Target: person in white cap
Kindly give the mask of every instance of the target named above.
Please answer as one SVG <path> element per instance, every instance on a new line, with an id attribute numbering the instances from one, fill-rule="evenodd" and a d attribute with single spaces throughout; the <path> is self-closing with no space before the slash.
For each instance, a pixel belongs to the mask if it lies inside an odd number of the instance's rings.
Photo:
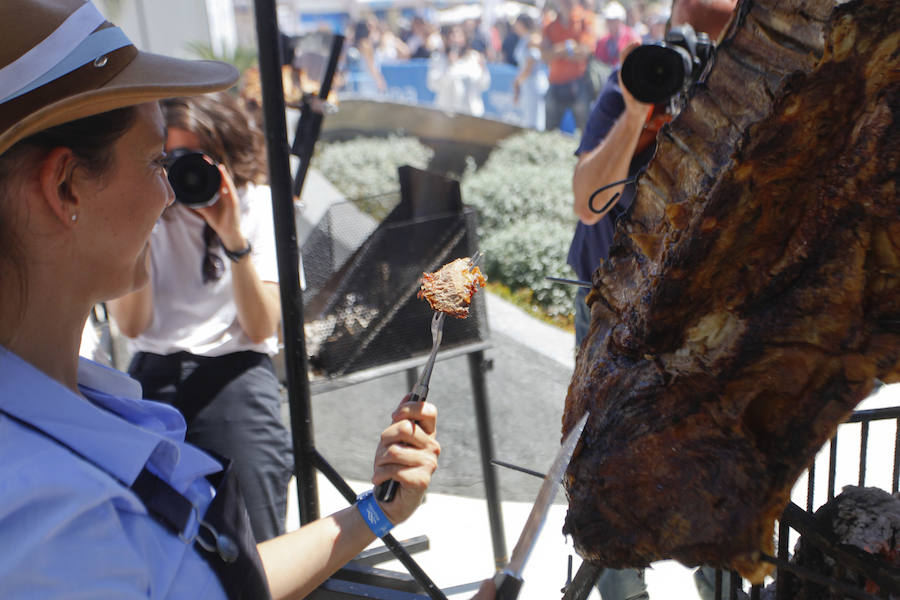
<path id="1" fill-rule="evenodd" d="M 146 285 L 148 241 L 156 220 L 174 197 L 164 169 L 165 124 L 157 101 L 164 98 L 199 94 L 232 86 L 239 75 L 233 67 L 215 62 L 178 60 L 141 52 L 90 3 L 81 0 L 4 0 L 0 5 L 0 277 L 0 435 L 0 591 L 9 598 L 235 598 L 302 597 L 393 525 L 408 518 L 421 502 L 441 450 L 435 438 L 436 410 L 430 403 L 400 403 L 375 452 L 373 484 L 392 479 L 401 484 L 394 501 L 380 505 L 369 492 L 357 504 L 256 547 L 227 459 L 212 456 L 184 442 L 185 420 L 173 407 L 142 400 L 140 386 L 123 374 L 77 356 L 84 324 L 93 305 Z M 493 597 L 489 583 L 478 598 Z"/>
<path id="2" fill-rule="evenodd" d="M 641 42 L 641 36 L 633 29 L 626 24 L 626 10 L 619 2 L 611 1 L 605 7 L 602 14 L 606 24 L 607 33 L 598 40 L 594 52 L 596 58 L 610 67 L 615 67 L 619 65 L 621 52 L 629 45 Z"/>

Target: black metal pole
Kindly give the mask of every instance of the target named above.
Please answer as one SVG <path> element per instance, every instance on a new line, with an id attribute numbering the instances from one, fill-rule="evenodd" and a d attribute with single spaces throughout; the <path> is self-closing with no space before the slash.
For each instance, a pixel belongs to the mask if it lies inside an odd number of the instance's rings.
<path id="1" fill-rule="evenodd" d="M 604 568 L 584 560 L 576 573 L 573 580 L 568 584 L 564 593 L 563 600 L 585 600 L 593 590 L 604 570 Z"/>
<path id="2" fill-rule="evenodd" d="M 313 106 L 308 97 L 304 97 L 302 105 L 302 113 L 298 123 L 291 152 L 299 158 L 299 164 L 294 177 L 293 190 L 294 196 L 300 196 L 314 148 L 320 134 L 323 121 L 322 106 Z M 330 93 L 345 38 L 341 35 L 335 34 L 332 39 L 332 43 L 329 58 L 324 76 L 321 82 L 318 97 L 323 105 Z"/>
<path id="3" fill-rule="evenodd" d="M 494 467 L 491 461 L 494 456 L 490 419 L 487 404 L 487 396 L 484 372 L 486 368 L 486 363 L 483 351 L 479 350 L 468 354 L 469 367 L 472 386 L 477 429 L 481 452 L 481 458 L 486 500 L 495 561 L 495 567 L 499 570 L 505 567 L 508 561 L 501 507 Z"/>
<path id="4" fill-rule="evenodd" d="M 304 332 L 302 293 L 299 278 L 299 253 L 292 190 L 292 182 L 279 45 L 279 30 L 274 0 L 254 0 L 265 131 L 273 208 L 282 315 L 285 363 L 293 442 L 294 470 L 297 480 L 300 521 L 304 524 L 319 518 L 318 495 L 314 462 L 311 458 L 314 448 L 311 405 Z"/>
<path id="5" fill-rule="evenodd" d="M 778 527 L 778 539 L 777 556 L 781 559 L 787 560 L 789 553 L 789 527 L 782 518 L 779 522 Z M 780 565 L 777 569 L 775 578 L 776 582 L 776 600 L 788 600 L 788 596 L 789 592 L 786 585 L 784 585 L 786 571 Z"/>

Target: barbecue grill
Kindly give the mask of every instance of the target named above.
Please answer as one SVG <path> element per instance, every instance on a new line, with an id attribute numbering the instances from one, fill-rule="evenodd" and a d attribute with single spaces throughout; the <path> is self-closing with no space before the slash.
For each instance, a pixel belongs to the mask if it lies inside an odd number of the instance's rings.
<path id="1" fill-rule="evenodd" d="M 333 204 L 310 233 L 302 249 L 307 286 L 304 296 L 305 330 L 310 363 L 318 375 L 332 378 L 425 355 L 431 350 L 432 341 L 428 326 L 432 312 L 427 303 L 416 298 L 423 272 L 435 270 L 457 258 L 472 255 L 477 249 L 476 216 L 472 209 L 462 207 L 458 182 L 409 167 L 400 167 L 401 193 Z M 483 295 L 476 295 L 469 317 L 463 320 L 448 319 L 441 347 L 444 351 L 487 342 L 488 332 Z M 378 214 L 386 212 L 387 216 L 378 222 Z"/>
<path id="2" fill-rule="evenodd" d="M 304 333 L 311 371 L 310 392 L 315 394 L 405 370 L 411 390 L 417 371 L 433 347 L 429 325 L 433 312 L 425 300 L 416 299 L 423 272 L 435 270 L 457 258 L 474 255 L 478 248 L 475 211 L 463 205 L 458 181 L 430 172 L 406 166 L 399 168 L 400 192 L 332 204 L 318 221 L 303 234 L 301 245 L 306 285 L 303 310 L 305 316 Z M 484 350 L 490 346 L 484 294 L 475 294 L 467 319 L 446 318 L 438 359 L 467 354 L 469 366 L 487 506 L 496 566 L 501 567 L 508 561 L 496 475 L 490 463 L 493 446 L 487 402 L 485 375 L 491 364 L 484 357 Z M 314 455 L 317 469 L 328 475 L 329 466 Z M 434 593 L 422 574 L 416 578 L 430 594 Z"/>

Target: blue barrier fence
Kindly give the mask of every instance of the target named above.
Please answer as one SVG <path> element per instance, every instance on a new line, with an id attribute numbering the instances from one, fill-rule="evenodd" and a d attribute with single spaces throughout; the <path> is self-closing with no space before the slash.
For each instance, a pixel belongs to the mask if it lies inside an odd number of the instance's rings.
<path id="1" fill-rule="evenodd" d="M 382 64 L 381 70 L 388 89 L 383 92 L 378 91 L 370 75 L 365 71 L 351 68 L 347 73 L 347 85 L 343 94 L 380 100 L 429 106 L 433 105 L 435 95 L 427 86 L 428 59 L 413 59 L 403 62 Z M 483 93 L 483 99 L 485 106 L 485 117 L 521 125 L 524 121 L 521 109 L 513 100 L 512 84 L 517 72 L 517 68 L 506 63 L 487 63 L 491 78 L 490 88 Z M 569 114 L 563 122 L 562 130 L 571 133 L 574 129 L 574 122 Z"/>

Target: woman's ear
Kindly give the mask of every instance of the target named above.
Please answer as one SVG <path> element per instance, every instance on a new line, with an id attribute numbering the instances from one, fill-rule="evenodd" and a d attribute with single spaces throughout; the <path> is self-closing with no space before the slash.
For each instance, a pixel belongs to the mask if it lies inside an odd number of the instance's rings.
<path id="1" fill-rule="evenodd" d="M 38 173 L 40 189 L 47 207 L 63 224 L 70 225 L 76 222 L 78 217 L 79 202 L 76 194 L 73 193 L 72 176 L 76 166 L 76 160 L 71 149 L 63 147 L 54 148 L 43 160 Z"/>

